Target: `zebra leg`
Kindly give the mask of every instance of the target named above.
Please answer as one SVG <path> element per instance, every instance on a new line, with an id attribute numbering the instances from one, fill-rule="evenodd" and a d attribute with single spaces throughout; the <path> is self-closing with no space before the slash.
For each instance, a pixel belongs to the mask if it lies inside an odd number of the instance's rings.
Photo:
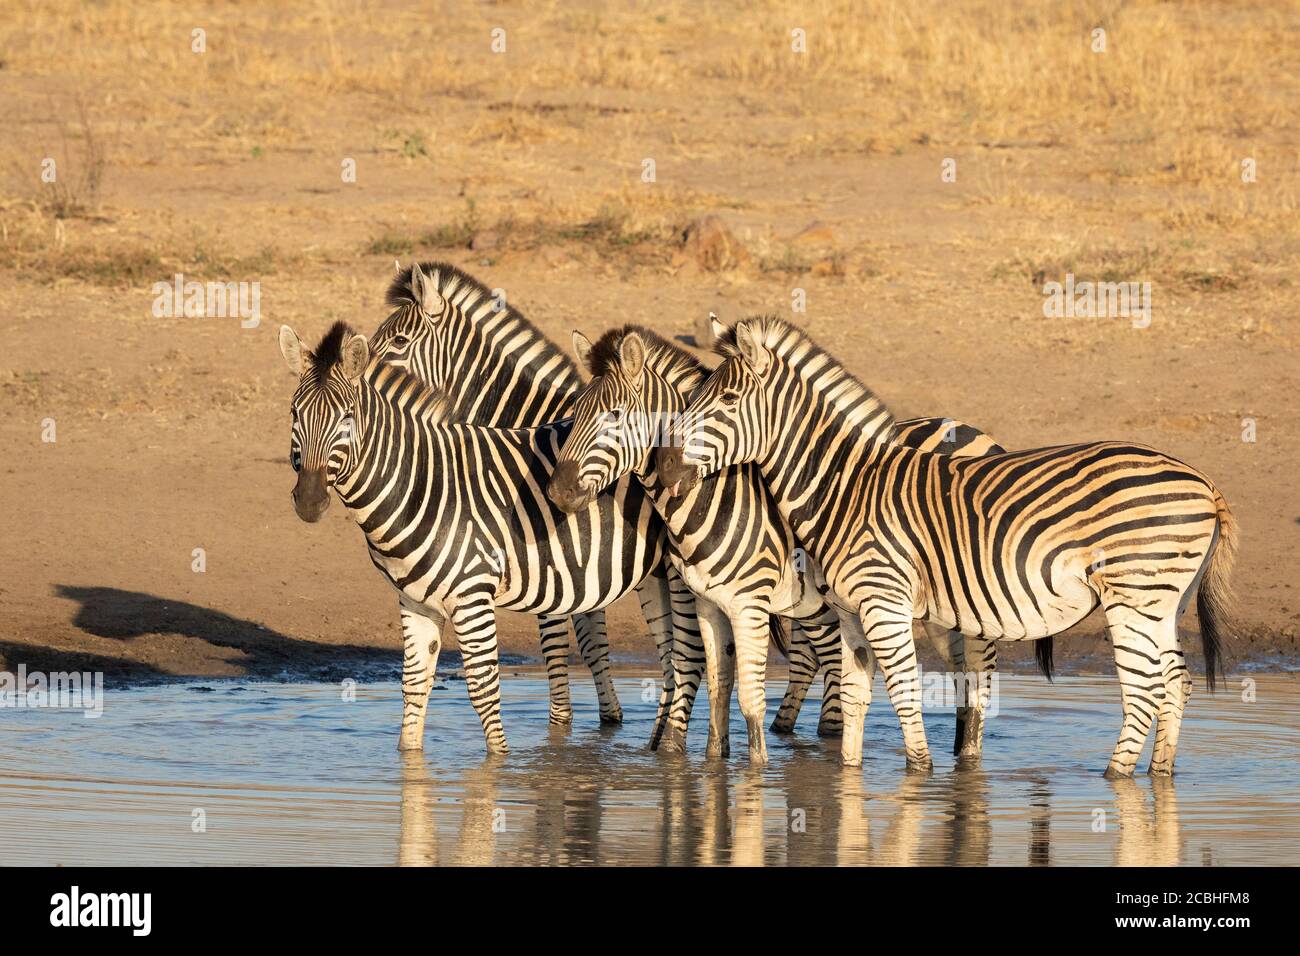
<path id="1" fill-rule="evenodd" d="M 823 692 L 817 733 L 819 737 L 832 737 L 841 735 L 843 728 L 840 687 L 842 670 L 839 615 L 826 605 L 816 622 L 804 622 L 823 673 Z"/>
<path id="2" fill-rule="evenodd" d="M 908 771 L 931 772 L 932 765 L 921 712 L 921 692 L 910 608 L 898 608 L 882 602 L 881 598 L 869 599 L 861 613 L 862 629 L 881 668 L 886 688 L 902 730 Z M 847 701 L 845 730 L 848 734 Z M 859 728 L 858 743 L 860 748 L 861 732 Z"/>
<path id="3" fill-rule="evenodd" d="M 939 626 L 922 620 L 920 627 L 940 657 L 949 674 L 957 681 L 964 682 L 965 672 L 965 637 L 957 630 L 940 630 Z M 963 686 L 957 687 L 958 699 L 955 716 L 955 732 L 953 748 L 953 755 L 960 754 L 965 743 L 968 723 L 970 719 L 970 707 L 964 703 L 965 699 Z"/>
<path id="4" fill-rule="evenodd" d="M 985 717 L 991 692 L 992 675 L 996 672 L 997 655 L 995 642 L 979 636 L 964 637 L 956 631 L 950 633 L 962 649 L 960 658 L 954 655 L 955 670 L 962 682 L 961 699 L 965 706 L 958 708 L 959 740 L 953 752 L 962 760 L 975 761 L 981 756 Z"/>
<path id="5" fill-rule="evenodd" d="M 422 750 L 428 699 L 432 686 L 441 644 L 439 623 L 422 611 L 404 604 L 399 608 L 404 638 L 404 649 L 402 682 L 403 714 L 398 750 Z"/>
<path id="6" fill-rule="evenodd" d="M 844 766 L 855 767 L 861 764 L 865 717 L 871 701 L 875 662 L 872 652 L 865 638 L 860 621 L 851 614 L 840 615 L 841 655 L 842 674 L 840 690 L 842 714 L 841 762 Z"/>
<path id="7" fill-rule="evenodd" d="M 747 724 L 750 766 L 766 766 L 768 759 L 764 730 L 766 703 L 765 685 L 770 633 L 770 614 L 764 609 L 751 606 L 731 617 L 729 623 L 733 638 L 734 658 L 740 708 Z"/>
<path id="8" fill-rule="evenodd" d="M 793 732 L 801 708 L 809 688 L 819 668 L 819 662 L 808 634 L 800 621 L 792 620 L 789 624 L 791 629 L 789 647 L 789 679 L 783 699 L 770 729 L 775 733 L 786 734 Z"/>
<path id="9" fill-rule="evenodd" d="M 712 757 L 729 757 L 729 708 L 734 676 L 735 647 L 728 619 L 717 606 L 707 601 L 699 601 L 697 605 L 698 623 L 704 648 L 710 707 L 710 717 L 706 755 Z"/>
<path id="10" fill-rule="evenodd" d="M 1183 714 L 1192 690 L 1193 683 L 1177 636 L 1176 619 L 1160 624 L 1165 636 L 1164 647 L 1161 653 L 1162 674 L 1165 686 L 1165 696 L 1157 716 L 1156 733 L 1149 772 L 1152 776 L 1167 776 L 1172 774 Z"/>
<path id="11" fill-rule="evenodd" d="M 642 615 L 654 639 L 663 677 L 650 744 L 651 751 L 658 748 L 667 724 L 667 719 L 674 689 L 672 600 L 667 575 L 658 569 L 637 586 Z"/>
<path id="12" fill-rule="evenodd" d="M 1103 604 L 1121 687 L 1124 719 L 1120 735 L 1105 774 L 1109 778 L 1131 777 L 1153 723 L 1165 703 L 1166 685 L 1160 659 L 1160 646 L 1154 633 L 1162 624 L 1123 604 L 1106 605 L 1107 599 L 1116 600 L 1116 594 L 1108 589 L 1103 592 Z"/>
<path id="13" fill-rule="evenodd" d="M 547 673 L 549 696 L 549 723 L 557 725 L 567 725 L 572 723 L 572 711 L 567 669 L 567 660 L 569 652 L 569 624 L 567 618 L 551 615 L 545 615 L 538 618 L 542 653 Z"/>
<path id="14" fill-rule="evenodd" d="M 706 668 L 706 656 L 698 613 L 701 606 L 710 606 L 708 601 L 698 602 L 674 567 L 669 565 L 668 578 L 672 610 L 672 647 L 673 687 L 663 747 L 670 752 L 684 753 L 686 748 L 686 733 L 693 704 Z"/>
<path id="15" fill-rule="evenodd" d="M 471 702 L 481 721 L 489 753 L 506 754 L 508 750 L 500 715 L 500 675 L 495 610 L 491 597 L 485 593 L 475 593 L 458 600 L 451 612 L 451 622 L 461 653 L 464 666 L 467 689 Z"/>
<path id="16" fill-rule="evenodd" d="M 609 659 L 609 647 L 604 609 L 573 616 L 574 629 L 580 654 L 592 674 L 598 697 L 601 724 L 621 724 L 623 717 L 621 707 L 613 684 Z"/>

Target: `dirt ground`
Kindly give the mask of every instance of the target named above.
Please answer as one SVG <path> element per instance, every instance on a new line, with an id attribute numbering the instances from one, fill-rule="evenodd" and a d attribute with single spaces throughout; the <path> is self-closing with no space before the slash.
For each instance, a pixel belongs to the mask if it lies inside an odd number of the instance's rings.
<path id="1" fill-rule="evenodd" d="M 631 321 L 690 341 L 711 309 L 728 321 L 762 311 L 791 316 L 904 416 L 945 415 L 979 425 L 1011 449 L 1090 439 L 1129 439 L 1159 447 L 1208 473 L 1222 489 L 1242 526 L 1229 670 L 1294 665 L 1300 621 L 1297 252 L 1297 41 L 1300 19 L 1292 5 L 1047 5 L 1040 14 L 948 12 L 948 4 L 876 4 L 875 17 L 824 2 L 798 13 L 652 4 L 612 12 L 484 3 L 367 17 L 348 3 L 295 4 L 282 13 L 111 3 L 96 6 L 25 4 L 0 30 L 0 494 L 7 516 L 0 551 L 0 659 L 7 668 L 104 670 L 117 675 L 360 674 L 365 666 L 397 668 L 400 637 L 394 600 L 341 507 L 310 527 L 292 513 L 288 459 L 290 378 L 275 344 L 281 322 L 314 339 L 340 317 L 369 332 L 379 323 L 394 259 L 445 259 L 482 278 L 559 342 Z M 1042 285 L 1069 275 L 1088 280 L 1151 282 L 1152 319 L 1145 329 L 1122 317 L 1045 318 Z M 153 284 L 185 279 L 259 282 L 261 322 L 244 329 L 238 317 L 155 317 Z M 1110 667 L 1097 615 L 1058 642 L 1058 655 L 1078 670 Z M 652 648 L 631 600 L 610 612 L 618 659 L 644 660 Z M 504 614 L 502 649 L 536 656 L 533 622 Z M 710 244 L 682 238 L 709 215 L 726 231 Z M 1089 49 L 1094 24 L 1106 25 L 1108 50 Z M 807 31 L 807 53 L 791 50 L 794 26 Z M 58 180 L 42 182 L 43 159 L 56 159 Z M 1182 625 L 1196 659 L 1194 613 Z M 491 52 L 495 28 L 505 29 L 505 52 Z M 1024 646 L 1005 649 L 1012 665 L 1029 657 Z"/>

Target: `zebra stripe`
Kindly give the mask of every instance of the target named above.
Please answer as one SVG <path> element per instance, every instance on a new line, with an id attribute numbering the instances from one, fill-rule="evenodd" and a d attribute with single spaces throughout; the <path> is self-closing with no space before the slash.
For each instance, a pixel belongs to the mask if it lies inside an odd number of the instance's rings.
<path id="1" fill-rule="evenodd" d="M 458 417 L 471 424 L 498 427 L 532 427 L 555 421 L 567 415 L 582 382 L 576 365 L 524 316 L 474 278 L 445 262 L 429 262 L 400 269 L 386 294 L 393 311 L 377 329 L 371 351 L 385 361 L 405 369 L 454 400 Z M 612 681 L 605 612 L 597 610 L 573 618 L 573 630 L 580 652 L 596 683 L 602 723 L 621 723 L 622 713 Z M 550 692 L 550 722 L 570 723 L 572 715 L 567 669 L 569 643 L 567 622 L 543 617 L 538 621 Z M 662 660 L 668 660 L 674 633 L 662 576 L 657 574 L 646 586 L 651 592 L 639 596 Z M 689 607 L 681 619 L 682 639 L 689 641 L 694 628 Z M 666 587 L 681 593 L 686 588 L 670 578 Z M 656 736 L 663 731 L 664 713 L 656 723 Z M 672 667 L 665 667 L 665 682 L 672 678 Z M 690 698 L 684 704 L 689 715 Z"/>
<path id="2" fill-rule="evenodd" d="M 428 694 L 444 628 L 452 629 L 461 650 L 470 699 L 480 718 L 489 751 L 507 752 L 501 720 L 495 611 L 501 608 L 537 614 L 566 615 L 606 606 L 648 578 L 662 562 L 665 537 L 662 523 L 638 485 L 624 481 L 577 515 L 565 515 L 546 502 L 544 492 L 568 423 L 532 429 L 490 429 L 452 421 L 450 400 L 400 368 L 371 361 L 367 339 L 338 322 L 313 353 L 305 353 L 292 329 L 281 330 L 282 351 L 301 379 L 292 401 L 293 460 L 298 471 L 294 503 L 303 520 L 319 520 L 333 489 L 365 534 L 371 560 L 399 594 L 405 637 L 402 748 L 421 748 Z"/>
<path id="3" fill-rule="evenodd" d="M 800 331 L 777 318 L 742 321 L 720 345 L 725 360 L 696 393 L 680 424 L 683 447 L 661 448 L 656 466 L 670 483 L 744 462 L 755 462 L 795 533 L 819 562 L 843 615 L 843 761 L 858 764 L 873 661 L 879 662 L 903 732 L 909 766 L 927 769 L 931 763 L 921 718 L 911 622 L 915 616 L 982 637 L 1023 641 L 1063 632 L 1100 605 L 1104 611 L 1121 684 L 1124 724 L 1106 774 L 1129 777 L 1154 722 L 1157 731 L 1150 772 L 1171 774 L 1181 722 L 1191 683 L 1175 623 L 1197 588 L 1208 684 L 1213 688 L 1221 621 L 1235 541 L 1235 522 L 1222 495 L 1206 476 L 1160 451 L 1124 442 L 1100 442 L 958 459 L 897 446 L 889 441 L 896 425 L 882 402 Z"/>
<path id="4" fill-rule="evenodd" d="M 772 730 L 790 732 L 807 688 L 823 659 L 829 664 L 819 733 L 838 733 L 839 624 L 837 615 L 822 599 L 819 569 L 804 560 L 796 539 L 762 481 L 756 466 L 742 464 L 699 482 L 676 498 L 654 471 L 653 453 L 664 426 L 680 415 L 708 371 L 689 354 L 641 326 L 609 330 L 594 346 L 579 333 L 573 333 L 576 352 L 594 377 L 574 402 L 574 423 L 547 491 L 553 502 L 568 512 L 581 510 L 593 494 L 632 473 L 643 485 L 667 525 L 673 563 L 697 597 L 711 660 L 722 660 L 722 673 L 712 680 L 711 709 L 719 714 L 713 722 L 726 728 L 730 686 L 730 647 L 750 647 L 748 658 L 759 671 L 747 683 L 760 692 L 740 701 L 748 724 L 751 762 L 762 763 L 767 753 L 761 729 L 765 704 L 763 689 L 769 621 L 775 614 L 793 618 L 804 637 L 791 647 L 791 680 Z M 956 448 L 956 453 L 981 454 L 1003 450 L 981 431 L 952 420 L 928 419 L 907 423 L 895 438 L 915 447 Z M 959 634 L 955 643 L 945 633 L 929 633 L 950 665 L 964 670 L 964 648 Z M 991 641 L 982 641 L 978 651 L 990 669 L 996 656 Z M 970 720 L 974 736 L 965 748 L 978 754 L 980 720 Z M 730 741 L 710 739 L 710 752 L 727 754 Z M 958 715 L 959 749 L 969 714 L 965 707 Z"/>

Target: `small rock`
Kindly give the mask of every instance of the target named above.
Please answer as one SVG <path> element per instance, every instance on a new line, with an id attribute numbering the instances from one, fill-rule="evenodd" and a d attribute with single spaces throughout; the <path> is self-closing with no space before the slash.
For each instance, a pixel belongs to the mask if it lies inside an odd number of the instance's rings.
<path id="1" fill-rule="evenodd" d="M 690 224 L 683 232 L 683 249 L 686 255 L 702 268 L 711 271 L 719 271 L 738 267 L 750 261 L 749 253 L 735 236 L 731 233 L 717 216 L 709 215 Z"/>
<path id="2" fill-rule="evenodd" d="M 792 246 L 807 246 L 828 247 L 835 245 L 835 238 L 831 225 L 819 220 L 809 224 L 789 241 Z"/>

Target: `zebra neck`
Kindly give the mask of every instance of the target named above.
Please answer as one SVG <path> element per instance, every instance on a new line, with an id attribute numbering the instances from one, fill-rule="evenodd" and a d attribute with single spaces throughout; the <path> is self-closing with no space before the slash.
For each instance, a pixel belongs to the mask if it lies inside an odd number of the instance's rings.
<path id="1" fill-rule="evenodd" d="M 846 406 L 835 388 L 808 388 L 806 382 L 776 386 L 804 399 L 800 402 L 776 405 L 782 410 L 771 426 L 777 431 L 767 453 L 758 462 L 763 478 L 795 534 L 819 561 L 826 561 L 821 547 L 844 521 L 843 509 L 862 493 L 865 481 L 876 469 L 885 451 L 890 448 L 895 424 L 888 410 L 871 395 L 869 408 L 857 400 Z"/>
<path id="2" fill-rule="evenodd" d="M 582 383 L 575 365 L 540 332 L 507 309 L 497 311 L 493 299 L 468 305 L 470 312 L 457 311 L 455 324 L 447 333 L 447 364 L 441 371 L 445 391 L 457 400 L 457 419 L 472 424 L 502 427 L 530 427 L 551 421 L 566 415 Z"/>
<path id="3" fill-rule="evenodd" d="M 652 493 L 661 489 L 655 469 L 654 451 L 672 432 L 672 428 L 689 403 L 690 396 L 703 377 L 700 373 L 689 374 L 673 373 L 647 364 L 641 393 L 641 407 L 647 419 L 648 446 L 632 471 Z"/>
<path id="4" fill-rule="evenodd" d="M 394 374 L 379 382 L 379 387 L 364 390 L 355 412 L 352 454 L 334 485 L 342 502 L 369 538 L 378 526 L 372 527 L 371 518 L 395 494 L 407 494 L 411 474 L 421 465 L 427 473 L 438 474 L 445 470 L 439 459 L 443 446 L 434 433 L 446 424 L 447 402 L 441 394 L 426 388 L 417 378 L 403 374 Z M 441 482 L 431 483 L 434 496 L 441 487 Z"/>

